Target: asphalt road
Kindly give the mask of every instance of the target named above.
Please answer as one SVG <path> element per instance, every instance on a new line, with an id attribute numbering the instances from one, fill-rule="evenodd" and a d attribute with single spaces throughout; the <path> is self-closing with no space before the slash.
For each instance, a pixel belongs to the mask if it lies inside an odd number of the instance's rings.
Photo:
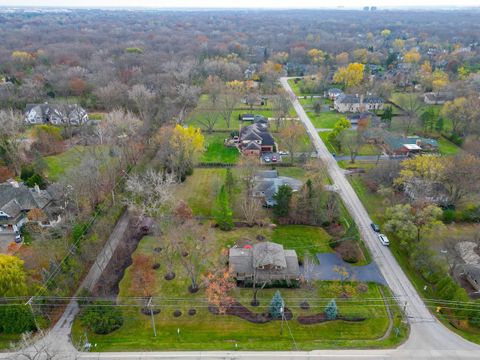
<path id="1" fill-rule="evenodd" d="M 321 140 L 317 132 L 287 82 L 287 78 L 281 78 L 281 84 L 291 96 L 293 106 L 307 130 L 317 151 L 318 156 L 326 164 L 329 174 L 345 204 L 349 210 L 361 233 L 363 238 L 388 285 L 405 311 L 411 326 L 409 339 L 402 345 L 395 349 L 365 350 L 322 350 L 306 352 L 233 352 L 229 351 L 209 352 L 150 352 L 84 353 L 76 352 L 70 342 L 71 324 L 78 309 L 75 302 L 70 304 L 60 320 L 45 339 L 61 351 L 57 359 L 74 359 L 78 360 L 99 359 L 113 360 L 132 359 L 262 359 L 377 359 L 480 359 L 480 346 L 467 341 L 445 327 L 432 315 L 387 247 L 382 246 L 369 226 L 371 221 L 364 207 L 335 160 Z M 100 274 L 102 266 L 116 246 L 117 235 L 126 224 L 120 221 L 120 226 L 117 226 L 106 247 L 99 256 L 98 266 L 94 265 L 86 279 L 85 285 L 91 285 Z M 0 353 L 0 359 L 17 359 L 12 353 Z M 34 359 L 46 359 L 45 355 Z"/>
<path id="2" fill-rule="evenodd" d="M 480 346 L 467 341 L 449 330 L 438 321 L 429 311 L 408 278 L 398 264 L 389 249 L 380 243 L 370 226 L 371 220 L 363 205 L 350 184 L 346 178 L 344 173 L 328 150 L 287 82 L 288 78 L 281 78 L 281 84 L 287 92 L 298 115 L 308 132 L 317 151 L 318 156 L 325 164 L 332 180 L 336 186 L 341 197 L 357 225 L 365 242 L 387 283 L 401 306 L 405 311 L 411 326 L 411 334 L 408 341 L 397 350 L 402 351 L 415 350 L 418 356 L 422 354 L 434 354 L 444 358 L 463 358 L 469 356 L 480 358 Z M 455 356 L 451 351 L 458 351 Z"/>

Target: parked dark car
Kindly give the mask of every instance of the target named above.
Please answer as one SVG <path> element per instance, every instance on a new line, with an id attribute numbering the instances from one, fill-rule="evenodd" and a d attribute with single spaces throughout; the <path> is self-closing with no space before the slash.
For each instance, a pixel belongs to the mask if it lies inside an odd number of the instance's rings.
<path id="1" fill-rule="evenodd" d="M 371 228 L 376 232 L 380 232 L 380 228 L 379 225 L 375 224 L 376 223 L 371 223 Z"/>

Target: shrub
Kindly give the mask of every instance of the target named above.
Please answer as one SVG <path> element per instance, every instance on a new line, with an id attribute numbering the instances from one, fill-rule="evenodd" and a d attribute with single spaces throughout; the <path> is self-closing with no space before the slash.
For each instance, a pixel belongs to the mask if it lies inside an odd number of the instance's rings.
<path id="1" fill-rule="evenodd" d="M 359 261 L 361 257 L 361 253 L 359 248 L 357 244 L 355 242 L 351 241 L 342 241 L 335 249 L 339 254 L 342 258 L 345 261 L 349 263 L 355 263 Z"/>
<path id="2" fill-rule="evenodd" d="M 455 210 L 453 209 L 445 209 L 443 212 L 442 218 L 443 222 L 447 223 L 451 223 L 455 220 L 456 214 Z"/>
<path id="3" fill-rule="evenodd" d="M 13 334 L 18 334 L 26 332 L 35 330 L 35 323 L 31 311 L 28 306 L 21 304 L 23 305 L 16 305 L 0 306 L 0 333 Z"/>
<path id="4" fill-rule="evenodd" d="M 332 299 L 328 304 L 325 309 L 325 314 L 328 320 L 334 320 L 336 319 L 338 315 L 338 311 L 335 299 Z"/>
<path id="5" fill-rule="evenodd" d="M 121 311 L 113 303 L 98 301 L 85 308 L 81 317 L 82 324 L 97 334 L 108 334 L 120 328 L 123 324 L 123 317 Z"/>

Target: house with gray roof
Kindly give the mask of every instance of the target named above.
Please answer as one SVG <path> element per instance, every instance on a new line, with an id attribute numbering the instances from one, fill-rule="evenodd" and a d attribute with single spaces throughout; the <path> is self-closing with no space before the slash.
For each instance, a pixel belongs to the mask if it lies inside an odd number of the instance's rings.
<path id="1" fill-rule="evenodd" d="M 439 145 L 437 140 L 429 138 L 425 138 L 417 136 L 412 136 L 404 137 L 398 136 L 387 132 L 383 139 L 384 143 L 384 148 L 387 153 L 391 155 L 408 155 L 412 154 L 430 152 L 434 152 L 438 151 Z"/>
<path id="2" fill-rule="evenodd" d="M 51 203 L 52 199 L 49 193 L 45 190 L 40 190 L 37 185 L 35 188 L 30 188 L 23 184 L 15 181 L 0 183 L 0 225 L 11 226 L 16 225 L 18 228 L 26 222 L 27 218 L 27 213 L 34 208 L 45 210 Z"/>
<path id="3" fill-rule="evenodd" d="M 88 121 L 88 114 L 83 108 L 78 105 L 53 105 L 46 103 L 42 104 L 27 104 L 25 111 L 25 122 L 29 124 L 42 124 L 65 125 L 81 125 Z"/>
<path id="4" fill-rule="evenodd" d="M 255 284 L 269 283 L 277 281 L 296 281 L 300 280 L 300 272 L 297 254 L 294 250 L 285 250 L 281 244 L 265 241 L 267 242 L 261 242 L 245 248 L 232 247 L 229 251 L 229 270 L 231 275 L 240 283 Z"/>
<path id="5" fill-rule="evenodd" d="M 355 95 L 349 94 L 341 94 L 335 99 L 334 104 L 334 109 L 341 113 L 350 112 L 360 112 L 380 110 L 383 109 L 384 104 L 384 100 L 380 97 L 369 95 L 365 96 L 356 94 Z"/>
<path id="6" fill-rule="evenodd" d="M 239 141 L 239 147 L 241 151 L 244 155 L 251 155 L 260 156 L 261 153 L 266 152 L 273 152 L 275 146 L 275 142 L 273 138 L 268 129 L 268 125 L 259 119 L 258 121 L 251 125 L 241 128 L 240 132 Z"/>
<path id="7" fill-rule="evenodd" d="M 303 184 L 300 180 L 289 177 L 279 176 L 277 170 L 265 170 L 263 171 L 257 171 L 255 178 L 255 185 L 253 195 L 254 197 L 261 198 L 264 202 L 264 206 L 269 207 L 273 207 L 276 203 L 274 197 L 281 185 L 287 185 L 291 187 L 293 192 L 297 191 L 301 188 Z"/>

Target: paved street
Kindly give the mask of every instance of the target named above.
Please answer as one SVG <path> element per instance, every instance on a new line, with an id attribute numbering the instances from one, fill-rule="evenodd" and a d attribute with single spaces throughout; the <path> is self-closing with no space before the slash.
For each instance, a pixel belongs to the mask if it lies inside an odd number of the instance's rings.
<path id="1" fill-rule="evenodd" d="M 399 347 L 399 351 L 405 351 L 416 348 L 418 354 L 427 353 L 433 350 L 439 357 L 452 358 L 452 354 L 442 351 L 452 350 L 465 351 L 460 358 L 469 354 L 474 354 L 480 359 L 480 346 L 467 341 L 446 328 L 432 315 L 423 302 L 410 281 L 398 264 L 388 247 L 381 245 L 370 226 L 371 220 L 363 205 L 346 178 L 344 173 L 328 150 L 287 82 L 288 78 L 281 78 L 281 84 L 289 94 L 296 112 L 306 128 L 318 153 L 318 157 L 324 162 L 333 181 L 336 186 L 341 197 L 356 223 L 362 236 L 382 274 L 393 293 L 399 300 L 399 304 L 405 308 L 411 327 L 411 336 L 405 344 Z"/>

